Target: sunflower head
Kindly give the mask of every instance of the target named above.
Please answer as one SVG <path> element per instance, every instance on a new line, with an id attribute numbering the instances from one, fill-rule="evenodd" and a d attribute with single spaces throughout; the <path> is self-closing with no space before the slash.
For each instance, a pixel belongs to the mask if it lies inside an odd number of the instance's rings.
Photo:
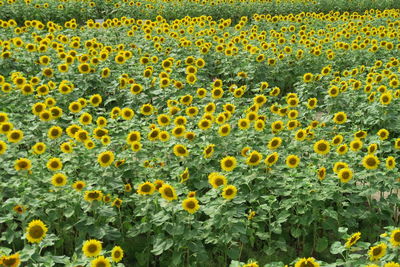
<path id="1" fill-rule="evenodd" d="M 26 231 L 26 236 L 27 240 L 31 243 L 37 243 L 41 242 L 44 237 L 45 237 L 48 230 L 45 224 L 40 220 L 34 220 L 29 223 L 27 228 Z"/>

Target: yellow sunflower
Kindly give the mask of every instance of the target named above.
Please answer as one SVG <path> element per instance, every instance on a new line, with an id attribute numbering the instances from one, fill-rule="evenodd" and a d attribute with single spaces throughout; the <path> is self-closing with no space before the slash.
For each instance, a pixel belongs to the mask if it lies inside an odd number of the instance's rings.
<path id="1" fill-rule="evenodd" d="M 49 159 L 46 165 L 46 166 L 49 170 L 54 171 L 61 170 L 63 166 L 63 164 L 60 158 L 53 158 Z"/>
<path id="2" fill-rule="evenodd" d="M 288 157 L 287 155 L 286 161 L 286 165 L 291 168 L 295 168 L 299 165 L 300 161 L 300 158 L 298 156 L 294 155 L 289 155 Z"/>
<path id="3" fill-rule="evenodd" d="M 279 154 L 276 152 L 273 153 L 267 156 L 265 160 L 264 161 L 265 164 L 269 167 L 271 167 L 273 165 L 277 162 L 279 158 Z"/>
<path id="4" fill-rule="evenodd" d="M 45 237 L 48 230 L 45 224 L 40 220 L 34 220 L 29 223 L 27 228 L 26 231 L 26 236 L 27 240 L 31 243 L 37 243 L 41 242 L 44 237 Z"/>
<path id="5" fill-rule="evenodd" d="M 336 124 L 342 124 L 346 122 L 347 121 L 347 117 L 346 113 L 342 112 L 339 112 L 335 114 L 333 120 Z"/>
<path id="6" fill-rule="evenodd" d="M 220 162 L 221 168 L 225 171 L 229 172 L 233 171 L 234 167 L 235 169 L 237 165 L 237 161 L 236 158 L 231 156 L 226 156 L 228 157 L 224 157 Z"/>
<path id="7" fill-rule="evenodd" d="M 223 188 L 222 197 L 228 200 L 230 200 L 234 198 L 236 196 L 237 192 L 237 188 L 235 186 L 231 185 L 228 185 Z"/>
<path id="8" fill-rule="evenodd" d="M 349 248 L 355 244 L 361 237 L 361 233 L 360 232 L 356 232 L 358 233 L 355 233 L 347 239 L 347 243 L 346 241 L 345 246 L 347 248 Z"/>
<path id="9" fill-rule="evenodd" d="M 321 265 L 317 263 L 314 258 L 310 257 L 311 258 L 303 258 L 299 260 L 295 263 L 295 267 L 318 267 Z"/>
<path id="10" fill-rule="evenodd" d="M 124 255 L 124 252 L 120 246 L 116 246 L 112 249 L 111 254 L 112 260 L 117 263 L 121 261 Z"/>
<path id="11" fill-rule="evenodd" d="M 100 153 L 98 156 L 98 161 L 101 166 L 104 167 L 110 166 L 114 160 L 114 153 L 111 151 L 107 151 Z"/>
<path id="12" fill-rule="evenodd" d="M 376 156 L 372 154 L 368 154 L 363 158 L 362 163 L 365 168 L 371 170 L 378 168 L 380 161 L 377 156 Z"/>
<path id="13" fill-rule="evenodd" d="M 200 207 L 196 198 L 192 197 L 193 198 L 188 198 L 183 201 L 182 204 L 183 209 L 192 214 L 196 212 Z"/>
<path id="14" fill-rule="evenodd" d="M 173 146 L 173 151 L 175 155 L 175 156 L 180 157 L 185 157 L 189 155 L 189 151 L 188 151 L 187 147 L 181 144 L 177 144 Z"/>
<path id="15" fill-rule="evenodd" d="M 86 240 L 83 245 L 82 248 L 82 250 L 85 256 L 88 257 L 95 257 L 99 255 L 101 253 L 102 249 L 102 244 L 100 241 L 93 239 L 89 240 Z"/>
<path id="16" fill-rule="evenodd" d="M 263 157 L 262 154 L 256 151 L 252 151 L 249 156 L 248 156 L 246 160 L 246 164 L 247 164 L 251 166 L 257 166 L 261 161 Z"/>
<path id="17" fill-rule="evenodd" d="M 25 158 L 20 158 L 15 161 L 15 163 L 14 167 L 17 171 L 24 170 L 30 170 L 32 166 L 31 161 L 29 159 Z"/>
<path id="18" fill-rule="evenodd" d="M 396 229 L 391 232 L 390 239 L 391 244 L 395 247 L 399 247 L 400 245 L 400 228 L 398 229 Z"/>
<path id="19" fill-rule="evenodd" d="M 51 179 L 51 183 L 55 186 L 57 187 L 62 186 L 64 186 L 67 182 L 67 176 L 61 173 L 57 173 L 53 175 Z"/>
<path id="20" fill-rule="evenodd" d="M 100 256 L 95 259 L 91 261 L 91 267 L 111 267 L 111 264 L 109 260 L 103 256 Z"/>
<path id="21" fill-rule="evenodd" d="M 162 197 L 167 200 L 170 201 L 177 199 L 176 191 L 175 190 L 172 186 L 167 184 L 163 184 L 159 189 L 159 191 Z"/>
<path id="22" fill-rule="evenodd" d="M 7 256 L 1 256 L 0 259 L 0 265 L 4 266 L 5 267 L 18 267 L 20 265 L 21 261 L 20 262 L 20 257 L 19 253 L 17 253 Z"/>
<path id="23" fill-rule="evenodd" d="M 154 184 L 149 182 L 144 182 L 146 183 L 143 183 L 138 186 L 137 193 L 143 195 L 150 195 L 154 193 L 155 189 L 156 189 Z"/>
<path id="24" fill-rule="evenodd" d="M 370 248 L 368 252 L 368 254 L 370 257 L 370 261 L 373 261 L 378 260 L 384 256 L 386 254 L 387 246 L 385 243 L 380 243 L 382 244 L 379 244 Z"/>
<path id="25" fill-rule="evenodd" d="M 324 140 L 320 140 L 315 143 L 313 148 L 315 153 L 322 155 L 329 153 L 330 149 L 330 145 L 328 141 Z"/>

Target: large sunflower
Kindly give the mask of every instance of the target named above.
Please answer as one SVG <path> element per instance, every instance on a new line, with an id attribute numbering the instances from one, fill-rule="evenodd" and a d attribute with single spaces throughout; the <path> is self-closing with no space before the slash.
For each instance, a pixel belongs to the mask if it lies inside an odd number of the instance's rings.
<path id="1" fill-rule="evenodd" d="M 237 161 L 236 158 L 231 156 L 226 156 L 228 157 L 224 157 L 220 162 L 221 167 L 223 170 L 228 172 L 233 171 L 234 167 L 235 169 L 237 165 Z"/>
<path id="2" fill-rule="evenodd" d="M 143 183 L 138 186 L 137 193 L 143 195 L 150 195 L 154 193 L 155 189 L 156 189 L 154 184 L 149 182 L 144 182 L 146 183 Z"/>
<path id="3" fill-rule="evenodd" d="M 26 236 L 27 240 L 31 243 L 39 243 L 45 237 L 48 230 L 45 224 L 40 220 L 34 220 L 29 223 L 27 228 L 26 231 Z"/>
<path id="4" fill-rule="evenodd" d="M 21 262 L 19 257 L 19 253 L 18 253 L 7 256 L 4 256 L 0 257 L 0 263 L 2 266 L 9 267 L 17 267 L 19 266 Z"/>
<path id="5" fill-rule="evenodd" d="M 98 156 L 98 161 L 101 166 L 104 167 L 110 166 L 114 160 L 114 153 L 111 151 L 107 151 L 100 153 Z"/>
<path id="6" fill-rule="evenodd" d="M 193 197 L 194 198 L 188 198 L 183 201 L 182 204 L 183 209 L 187 211 L 192 214 L 196 212 L 200 207 L 197 199 Z"/>

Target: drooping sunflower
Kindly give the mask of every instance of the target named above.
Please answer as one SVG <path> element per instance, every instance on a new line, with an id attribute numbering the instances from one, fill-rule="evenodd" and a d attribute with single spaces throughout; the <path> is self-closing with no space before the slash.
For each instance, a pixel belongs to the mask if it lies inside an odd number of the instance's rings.
<path id="1" fill-rule="evenodd" d="M 370 257 L 370 261 L 373 261 L 378 260 L 384 256 L 386 254 L 387 246 L 385 243 L 381 243 L 377 245 L 370 248 L 368 252 L 368 254 Z"/>
<path id="2" fill-rule="evenodd" d="M 49 170 L 54 171 L 61 170 L 63 166 L 63 164 L 60 158 L 53 158 L 49 159 L 46 165 L 46 166 Z"/>
<path id="3" fill-rule="evenodd" d="M 3 141 L 0 140 L 0 155 L 4 154 L 7 149 L 7 144 Z"/>
<path id="4" fill-rule="evenodd" d="M 90 239 L 92 240 L 86 240 L 83 245 L 82 247 L 82 251 L 86 257 L 95 257 L 99 255 L 101 253 L 102 249 L 102 242 L 94 239 Z"/>
<path id="5" fill-rule="evenodd" d="M 8 256 L 4 256 L 0 257 L 0 264 L 5 267 L 18 267 L 20 265 L 21 261 L 20 262 L 20 257 L 19 253 L 16 253 Z"/>
<path id="6" fill-rule="evenodd" d="M 319 263 L 315 262 L 315 259 L 311 257 L 309 258 L 303 258 L 299 260 L 295 263 L 295 267 L 319 267 L 320 265 Z"/>
<path id="7" fill-rule="evenodd" d="M 188 151 L 187 147 L 181 144 L 177 144 L 173 146 L 173 151 L 175 155 L 175 156 L 180 157 L 185 157 L 189 155 L 189 151 Z"/>
<path id="8" fill-rule="evenodd" d="M 117 263 L 121 261 L 124 255 L 124 253 L 123 249 L 119 246 L 116 246 L 112 249 L 111 254 L 112 260 Z"/>
<path id="9" fill-rule="evenodd" d="M 192 214 L 194 213 L 200 208 L 199 203 L 197 199 L 193 197 L 194 198 L 188 198 L 183 201 L 182 204 L 183 209 Z"/>
<path id="10" fill-rule="evenodd" d="M 400 228 L 398 229 L 396 229 L 391 232 L 390 239 L 391 244 L 395 247 L 399 247 L 400 245 Z"/>
<path id="11" fill-rule="evenodd" d="M 233 199 L 236 195 L 238 190 L 237 189 L 234 185 L 228 185 L 223 188 L 222 197 L 228 200 L 229 200 Z"/>
<path id="12" fill-rule="evenodd" d="M 138 186 L 137 193 L 143 195 L 149 195 L 153 194 L 156 188 L 154 184 L 147 181 L 148 182 L 143 183 Z"/>
<path id="13" fill-rule="evenodd" d="M 107 151 L 103 152 L 98 155 L 98 159 L 97 159 L 99 163 L 102 167 L 106 167 L 111 165 L 114 160 L 114 153 L 111 151 Z"/>
<path id="14" fill-rule="evenodd" d="M 228 172 L 233 171 L 234 167 L 235 169 L 237 165 L 237 161 L 235 157 L 231 156 L 226 156 L 228 157 L 224 157 L 220 162 L 221 167 L 223 170 Z"/>
<path id="15" fill-rule="evenodd" d="M 111 267 L 111 264 L 108 258 L 105 258 L 104 256 L 100 256 L 95 259 L 91 261 L 91 267 Z"/>
<path id="16" fill-rule="evenodd" d="M 246 164 L 247 164 L 251 166 L 257 166 L 261 161 L 263 157 L 262 154 L 257 151 L 252 151 L 249 156 L 248 156 L 246 160 Z"/>
<path id="17" fill-rule="evenodd" d="M 320 181 L 321 179 L 321 181 L 325 179 L 326 175 L 326 168 L 324 167 L 322 167 L 318 169 L 317 172 L 317 174 Z"/>
<path id="18" fill-rule="evenodd" d="M 351 169 L 347 168 L 343 168 L 338 171 L 338 176 L 341 182 L 345 183 L 349 182 L 352 178 L 353 177 L 353 173 Z"/>
<path id="19" fill-rule="evenodd" d="M 295 168 L 299 165 L 300 161 L 300 158 L 298 156 L 294 155 L 289 155 L 288 157 L 287 155 L 286 161 L 286 165 L 291 168 Z"/>
<path id="20" fill-rule="evenodd" d="M 180 183 L 184 183 L 185 182 L 190 178 L 190 174 L 188 168 L 186 168 L 182 174 L 180 176 L 181 178 Z"/>
<path id="21" fill-rule="evenodd" d="M 159 189 L 159 191 L 162 197 L 167 200 L 170 201 L 177 199 L 177 195 L 175 190 L 172 186 L 167 184 L 163 184 Z"/>
<path id="22" fill-rule="evenodd" d="M 347 120 L 347 114 L 343 112 L 337 112 L 339 113 L 335 113 L 333 120 L 336 124 L 344 124 Z"/>
<path id="23" fill-rule="evenodd" d="M 330 149 L 330 145 L 328 141 L 324 140 L 320 140 L 315 143 L 314 144 L 313 148 L 315 153 L 322 155 L 329 153 Z"/>
<path id="24" fill-rule="evenodd" d="M 212 157 L 213 154 L 215 150 L 214 147 L 215 149 L 215 145 L 213 144 L 212 144 L 208 145 L 208 146 L 204 148 L 203 153 L 203 157 L 207 159 L 208 158 Z"/>
<path id="25" fill-rule="evenodd" d="M 363 158 L 362 163 L 365 168 L 371 170 L 378 168 L 380 161 L 377 156 L 376 156 L 372 154 L 368 154 Z"/>
<path id="26" fill-rule="evenodd" d="M 347 242 L 345 243 L 345 247 L 348 248 L 352 247 L 361 237 L 361 233 L 360 232 L 356 232 L 358 233 L 355 233 L 347 239 Z"/>
<path id="27" fill-rule="evenodd" d="M 30 170 L 32 166 L 32 164 L 30 160 L 26 158 L 20 158 L 15 161 L 15 163 L 14 167 L 17 171 L 24 170 Z"/>
<path id="28" fill-rule="evenodd" d="M 26 229 L 26 237 L 29 243 L 37 243 L 41 242 L 44 237 L 45 237 L 48 230 L 48 229 L 44 223 L 40 220 L 34 220 L 29 223 L 27 228 Z"/>

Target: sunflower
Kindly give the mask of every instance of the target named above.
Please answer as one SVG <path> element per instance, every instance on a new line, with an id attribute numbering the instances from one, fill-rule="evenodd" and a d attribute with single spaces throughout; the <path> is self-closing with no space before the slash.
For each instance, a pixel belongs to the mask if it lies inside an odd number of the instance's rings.
<path id="1" fill-rule="evenodd" d="M 308 83 L 312 81 L 313 79 L 313 74 L 311 73 L 307 73 L 303 75 L 303 81 L 306 83 Z"/>
<path id="2" fill-rule="evenodd" d="M 132 84 L 130 88 L 130 92 L 134 95 L 136 95 L 142 92 L 143 88 L 142 85 L 138 84 Z"/>
<path id="3" fill-rule="evenodd" d="M 377 152 L 378 148 L 378 145 L 375 143 L 371 144 L 368 146 L 368 154 L 375 154 L 373 153 Z"/>
<path id="4" fill-rule="evenodd" d="M 329 153 L 330 149 L 330 145 L 328 141 L 324 140 L 320 140 L 315 143 L 314 144 L 313 148 L 315 153 L 322 155 Z"/>
<path id="5" fill-rule="evenodd" d="M 291 168 L 295 168 L 299 165 L 300 161 L 300 158 L 298 156 L 294 155 L 289 155 L 288 157 L 287 155 L 286 161 L 286 165 Z"/>
<path id="6" fill-rule="evenodd" d="M 217 188 L 222 185 L 226 186 L 227 182 L 227 178 L 225 176 L 218 173 L 211 173 L 209 176 L 209 182 L 212 186 L 213 188 Z"/>
<path id="7" fill-rule="evenodd" d="M 396 164 L 395 158 L 393 156 L 389 156 L 386 160 L 386 168 L 390 170 L 395 168 Z"/>
<path id="8" fill-rule="evenodd" d="M 93 239 L 89 240 L 86 240 L 83 245 L 82 247 L 82 251 L 86 257 L 95 257 L 99 255 L 101 253 L 102 249 L 102 244 L 100 241 Z"/>
<path id="9" fill-rule="evenodd" d="M 212 144 L 208 145 L 208 146 L 204 148 L 203 153 L 203 157 L 207 159 L 208 158 L 212 157 L 213 154 L 215 150 L 214 151 L 215 145 L 213 144 Z"/>
<path id="10" fill-rule="evenodd" d="M 103 193 L 101 191 L 97 190 L 88 190 L 90 191 L 85 191 L 84 199 L 89 202 L 91 202 L 95 200 L 100 201 L 101 201 L 103 197 Z"/>
<path id="11" fill-rule="evenodd" d="M 99 154 L 97 159 L 99 163 L 102 167 L 106 167 L 111 165 L 114 160 L 114 153 L 111 151 L 106 151 Z"/>
<path id="12" fill-rule="evenodd" d="M 124 255 L 124 252 L 120 246 L 116 246 L 112 249 L 111 254 L 112 260 L 117 263 L 121 261 Z"/>
<path id="13" fill-rule="evenodd" d="M 157 180 L 153 183 L 154 185 L 156 190 L 159 191 L 159 190 L 162 186 L 164 183 L 164 181 L 162 180 Z"/>
<path id="14" fill-rule="evenodd" d="M 302 141 L 306 139 L 307 137 L 307 132 L 303 129 L 299 129 L 295 134 L 295 139 L 298 141 Z"/>
<path id="15" fill-rule="evenodd" d="M 229 123 L 225 124 L 219 127 L 218 132 L 220 136 L 224 137 L 229 135 L 231 130 L 231 128 L 229 124 L 227 124 Z"/>
<path id="16" fill-rule="evenodd" d="M 345 243 L 345 247 L 348 248 L 352 247 L 360 238 L 361 237 L 361 233 L 360 232 L 356 232 L 358 233 L 355 233 L 347 239 L 347 242 Z"/>
<path id="17" fill-rule="evenodd" d="M 336 173 L 339 173 L 340 170 L 344 168 L 348 168 L 349 167 L 347 163 L 343 162 L 336 162 L 333 167 L 333 171 Z"/>
<path id="18" fill-rule="evenodd" d="M 341 144 L 343 142 L 344 138 L 343 136 L 339 134 L 339 135 L 334 136 L 331 142 L 332 144 L 332 145 L 336 146 Z"/>
<path id="19" fill-rule="evenodd" d="M 175 144 L 173 148 L 173 153 L 174 151 L 175 156 L 180 157 L 184 157 L 189 155 L 189 151 L 188 151 L 187 147 L 181 144 Z"/>
<path id="20" fill-rule="evenodd" d="M 101 95 L 97 94 L 93 95 L 89 98 L 89 100 L 90 104 L 95 107 L 99 106 L 102 102 L 102 98 Z"/>
<path id="21" fill-rule="evenodd" d="M 380 163 L 379 158 L 372 154 L 368 154 L 370 155 L 365 156 L 362 161 L 363 166 L 367 169 L 372 170 L 378 168 L 378 167 Z"/>
<path id="22" fill-rule="evenodd" d="M 149 182 L 144 182 L 146 183 L 143 183 L 138 186 L 137 193 L 141 195 L 149 195 L 153 194 L 156 189 L 155 185 L 154 184 Z"/>
<path id="23" fill-rule="evenodd" d="M 276 121 L 271 124 L 271 128 L 274 133 L 278 132 L 284 129 L 284 123 L 281 121 Z"/>
<path id="24" fill-rule="evenodd" d="M 321 179 L 321 181 L 325 179 L 326 175 L 326 168 L 324 167 L 322 167 L 318 169 L 317 172 L 317 174 L 320 181 Z"/>
<path id="25" fill-rule="evenodd" d="M 380 243 L 382 244 L 379 244 L 370 248 L 368 252 L 368 254 L 370 257 L 370 261 L 373 261 L 378 260 L 383 257 L 386 253 L 387 245 L 384 243 Z"/>
<path id="26" fill-rule="evenodd" d="M 0 155 L 4 154 L 7 149 L 7 144 L 3 141 L 0 140 Z"/>
<path id="27" fill-rule="evenodd" d="M 231 185 L 228 185 L 223 188 L 222 197 L 228 200 L 230 200 L 234 198 L 236 196 L 237 192 L 237 188 L 235 186 Z"/>
<path id="28" fill-rule="evenodd" d="M 37 243 L 41 242 L 44 237 L 45 237 L 48 230 L 45 224 L 40 220 L 34 220 L 29 223 L 27 228 L 26 229 L 26 237 L 29 243 Z"/>
<path id="29" fill-rule="evenodd" d="M 318 267 L 320 266 L 317 262 L 316 263 L 314 258 L 310 257 L 311 258 L 303 258 L 299 260 L 296 262 L 294 267 Z"/>
<path id="30" fill-rule="evenodd" d="M 394 147 L 396 148 L 394 149 L 400 149 L 400 138 L 397 138 L 395 141 Z"/>
<path id="31" fill-rule="evenodd" d="M 343 155 L 347 153 L 348 151 L 348 146 L 345 144 L 343 144 L 339 146 L 338 147 L 336 150 L 336 151 L 339 155 Z"/>
<path id="32" fill-rule="evenodd" d="M 0 264 L 5 267 L 18 267 L 20 265 L 21 261 L 20 262 L 20 257 L 19 253 L 16 253 L 8 256 L 4 256 L 0 257 Z"/>
<path id="33" fill-rule="evenodd" d="M 391 244 L 395 247 L 399 247 L 400 245 L 400 229 L 396 229 L 392 231 L 390 236 L 390 240 Z"/>
<path id="34" fill-rule="evenodd" d="M 180 137 L 184 136 L 186 130 L 185 126 L 181 126 L 179 125 L 175 127 L 172 130 L 172 134 L 176 137 Z"/>
<path id="35" fill-rule="evenodd" d="M 241 118 L 243 119 L 239 119 L 238 124 L 239 129 L 244 130 L 248 129 L 250 126 L 250 120 L 246 118 Z"/>
<path id="36" fill-rule="evenodd" d="M 19 158 L 19 159 L 15 161 L 15 163 L 14 167 L 17 171 L 24 170 L 30 170 L 32 166 L 31 161 L 29 159 L 25 158 Z"/>
<path id="37" fill-rule="evenodd" d="M 126 139 L 126 141 L 128 144 L 132 144 L 134 142 L 139 142 L 141 139 L 141 135 L 139 131 L 133 131 L 129 133 Z"/>
<path id="38" fill-rule="evenodd" d="M 351 169 L 347 168 L 343 168 L 338 171 L 338 176 L 341 182 L 345 183 L 349 182 L 352 178 L 353 177 L 353 173 Z"/>
<path id="39" fill-rule="evenodd" d="M 151 115 L 154 111 L 154 107 L 150 104 L 143 104 L 140 109 L 141 114 L 146 115 L 144 116 L 148 116 Z"/>
<path id="40" fill-rule="evenodd" d="M 308 109 L 312 109 L 316 108 L 318 101 L 316 98 L 311 98 L 309 99 L 308 99 L 307 103 L 307 107 Z"/>
<path id="41" fill-rule="evenodd" d="M 13 210 L 18 213 L 21 214 L 23 214 L 26 210 L 27 209 L 23 206 L 21 205 L 17 205 L 13 207 Z"/>
<path id="42" fill-rule="evenodd" d="M 100 256 L 95 259 L 91 261 L 91 267 L 111 267 L 111 264 L 109 260 L 103 256 Z"/>
<path id="43" fill-rule="evenodd" d="M 83 181 L 77 181 L 73 183 L 72 187 L 77 191 L 81 191 L 86 185 L 87 184 Z"/>
<path id="44" fill-rule="evenodd" d="M 233 171 L 234 167 L 235 169 L 237 165 L 237 161 L 236 158 L 231 156 L 226 156 L 228 157 L 224 157 L 220 162 L 221 168 L 225 171 L 229 172 Z"/>
<path id="45" fill-rule="evenodd" d="M 202 130 L 206 130 L 210 128 L 212 125 L 212 121 L 208 119 L 201 119 L 198 123 L 198 127 Z"/>
<path id="46" fill-rule="evenodd" d="M 114 206 L 118 208 L 120 208 L 122 204 L 122 200 L 118 198 L 117 198 L 113 201 L 112 206 Z"/>
<path id="47" fill-rule="evenodd" d="M 342 124 L 346 122 L 347 121 L 347 117 L 346 113 L 342 112 L 337 112 L 339 113 L 335 113 L 333 120 L 336 124 Z"/>
<path id="48" fill-rule="evenodd" d="M 52 182 L 53 186 L 59 187 L 60 186 L 64 186 L 67 182 L 67 176 L 61 173 L 57 173 L 53 175 L 51 179 L 51 184 Z"/>
<path id="49" fill-rule="evenodd" d="M 385 129 L 380 129 L 377 134 L 379 136 L 380 140 L 386 140 L 389 136 L 389 131 Z"/>
<path id="50" fill-rule="evenodd" d="M 8 132 L 7 137 L 7 138 L 10 143 L 16 143 L 20 142 L 23 138 L 24 137 L 24 133 L 20 130 L 12 130 Z"/>
<path id="51" fill-rule="evenodd" d="M 392 99 L 393 98 L 391 93 L 390 92 L 386 92 L 381 95 L 379 100 L 382 105 L 389 105 L 391 103 Z"/>
<path id="52" fill-rule="evenodd" d="M 271 166 L 275 164 L 278 160 L 279 158 L 279 154 L 276 152 L 273 153 L 267 156 L 265 160 L 264 161 L 265 164 L 270 167 Z"/>
<path id="53" fill-rule="evenodd" d="M 61 170 L 63 166 L 62 162 L 60 158 L 53 158 L 49 159 L 46 165 L 46 166 L 49 170 L 54 171 Z"/>
<path id="54" fill-rule="evenodd" d="M 252 151 L 248 157 L 247 156 L 246 164 L 250 165 L 251 166 L 257 166 L 261 161 L 263 157 L 262 156 L 259 152 L 255 151 Z"/>
<path id="55" fill-rule="evenodd" d="M 121 111 L 121 117 L 125 120 L 130 120 L 132 119 L 134 115 L 134 111 L 132 109 L 128 108 L 123 108 Z"/>
<path id="56" fill-rule="evenodd" d="M 350 142 L 350 149 L 355 152 L 359 151 L 362 147 L 363 146 L 363 142 L 361 140 L 357 139 L 356 139 Z"/>
<path id="57" fill-rule="evenodd" d="M 170 201 L 177 199 L 177 196 L 175 190 L 172 186 L 167 184 L 163 184 L 159 189 L 159 191 L 162 197 L 167 200 Z"/>
<path id="58" fill-rule="evenodd" d="M 182 174 L 180 176 L 181 178 L 180 183 L 184 183 L 185 182 L 190 178 L 190 174 L 188 168 L 186 168 Z"/>
<path id="59" fill-rule="evenodd" d="M 33 146 L 32 147 L 33 153 L 38 155 L 42 154 L 46 151 L 46 147 L 47 147 L 45 143 L 39 142 L 37 143 Z"/>
<path id="60" fill-rule="evenodd" d="M 157 121 L 160 126 L 168 126 L 170 124 L 171 120 L 170 116 L 166 114 L 161 114 L 157 117 Z"/>
<path id="61" fill-rule="evenodd" d="M 192 214 L 196 212 L 200 207 L 196 198 L 192 197 L 193 198 L 188 198 L 183 201 L 182 204 L 183 209 Z"/>
<path id="62" fill-rule="evenodd" d="M 48 131 L 48 137 L 51 139 L 56 139 L 60 137 L 61 137 L 61 136 L 63 132 L 62 128 L 58 126 L 52 126 Z"/>

